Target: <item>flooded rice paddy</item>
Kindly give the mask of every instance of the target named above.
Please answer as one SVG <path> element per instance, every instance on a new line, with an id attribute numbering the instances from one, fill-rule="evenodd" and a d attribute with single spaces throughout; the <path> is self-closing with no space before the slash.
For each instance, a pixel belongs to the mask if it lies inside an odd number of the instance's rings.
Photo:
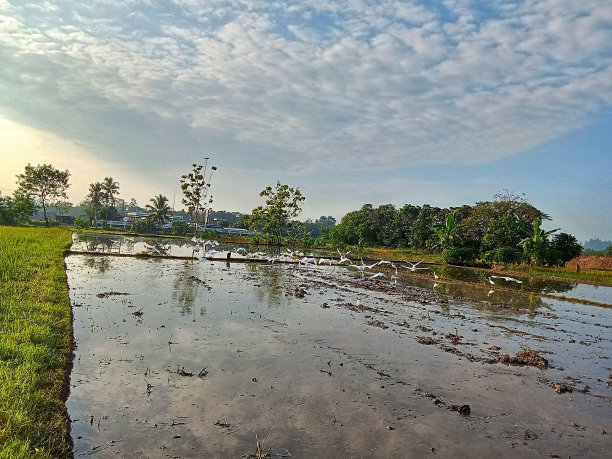
<path id="1" fill-rule="evenodd" d="M 612 432 L 612 309 L 573 303 L 505 289 L 496 290 L 463 283 L 443 282 L 403 274 L 397 284 L 361 277 L 358 272 L 337 266 L 309 266 L 154 258 L 140 258 L 82 254 L 65 258 L 74 317 L 75 352 L 68 409 L 71 418 L 75 457 L 254 457 L 258 446 L 271 457 L 490 457 L 497 454 L 503 457 L 606 457 Z M 507 363 L 525 348 L 536 352 L 539 366 Z M 169 247 L 175 256 L 190 256 L 191 246 L 181 248 Z"/>

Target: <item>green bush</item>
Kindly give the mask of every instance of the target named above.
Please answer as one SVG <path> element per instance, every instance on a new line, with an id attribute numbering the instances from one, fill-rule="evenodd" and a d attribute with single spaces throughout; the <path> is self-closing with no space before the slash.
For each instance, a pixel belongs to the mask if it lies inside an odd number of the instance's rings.
<path id="1" fill-rule="evenodd" d="M 172 224 L 171 233 L 172 235 L 181 236 L 188 236 L 192 232 L 191 228 L 189 224 L 183 221 L 177 221 Z"/>
<path id="2" fill-rule="evenodd" d="M 445 250 L 442 254 L 442 259 L 445 263 L 457 265 L 471 265 L 475 263 L 476 256 L 476 252 L 473 248 L 469 247 L 453 247 Z"/>
<path id="3" fill-rule="evenodd" d="M 85 230 L 83 229 L 87 229 L 91 226 L 90 225 L 89 221 L 79 218 L 75 218 L 74 222 L 74 226 L 78 229 Z"/>
<path id="4" fill-rule="evenodd" d="M 507 263 L 520 263 L 523 258 L 523 250 L 519 247 L 505 246 L 488 252 L 484 255 L 484 260 L 488 262 Z"/>
<path id="5" fill-rule="evenodd" d="M 156 224 L 151 220 L 145 219 L 147 220 L 138 220 L 132 223 L 132 231 L 141 234 L 155 234 L 158 232 L 158 228 Z"/>

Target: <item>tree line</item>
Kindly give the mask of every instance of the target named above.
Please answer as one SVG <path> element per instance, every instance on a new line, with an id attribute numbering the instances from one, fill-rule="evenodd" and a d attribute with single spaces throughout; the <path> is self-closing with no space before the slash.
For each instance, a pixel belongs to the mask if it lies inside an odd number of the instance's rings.
<path id="1" fill-rule="evenodd" d="M 303 221 L 296 220 L 305 198 L 299 189 L 279 182 L 274 187 L 268 186 L 260 194 L 266 204 L 256 207 L 250 214 L 224 213 L 227 218 L 234 217 L 234 226 L 256 230 L 255 241 L 276 244 L 329 245 L 335 248 L 354 246 L 361 247 L 411 248 L 441 253 L 444 261 L 457 264 L 494 263 L 530 263 L 540 265 L 558 265 L 581 254 L 582 248 L 574 236 L 556 229 L 545 231 L 541 225 L 551 217 L 528 202 L 524 196 L 505 190 L 495 195 L 493 200 L 455 207 L 441 208 L 425 204 L 421 206 L 406 204 L 400 208 L 387 204 L 375 207 L 369 203 L 343 216 L 339 223 L 331 216 Z M 18 187 L 12 197 L 0 197 L 0 223 L 22 223 L 40 207 L 48 226 L 47 208 L 53 205 L 70 204 L 65 201 L 70 173 L 46 164 L 35 166 L 28 164 L 23 173 L 17 176 Z M 181 176 L 180 182 L 183 193 L 183 202 L 194 223 L 191 227 L 184 222 L 175 222 L 174 234 L 197 234 L 199 221 L 206 223 L 212 209 L 213 197 L 210 193 L 212 178 L 217 166 L 208 167 L 209 158 L 205 158 L 205 165 L 193 164 L 191 171 Z M 119 193 L 119 183 L 106 176 L 102 181 L 90 184 L 88 194 L 81 204 L 82 210 L 91 217 L 97 227 L 99 217 L 105 221 L 115 216 L 116 197 Z M 148 219 L 134 223 L 133 229 L 138 232 L 149 233 L 156 232 L 172 213 L 167 196 L 160 194 L 150 199 L 147 205 Z M 86 226 L 90 222 L 75 222 Z"/>
<path id="2" fill-rule="evenodd" d="M 527 202 L 524 196 L 506 190 L 495 195 L 493 200 L 458 207 L 440 208 L 426 204 L 419 206 L 407 204 L 398 209 L 390 204 L 374 207 L 370 204 L 363 205 L 361 209 L 347 213 L 329 233 L 329 241 L 336 246 L 374 246 L 400 248 L 411 248 L 441 252 L 444 260 L 457 264 L 473 264 L 478 262 L 519 263 L 524 262 L 542 265 L 558 265 L 581 254 L 582 248 L 575 237 L 567 233 L 557 233 L 558 229 L 548 231 L 542 230 L 542 222 L 551 219 L 548 215 Z"/>

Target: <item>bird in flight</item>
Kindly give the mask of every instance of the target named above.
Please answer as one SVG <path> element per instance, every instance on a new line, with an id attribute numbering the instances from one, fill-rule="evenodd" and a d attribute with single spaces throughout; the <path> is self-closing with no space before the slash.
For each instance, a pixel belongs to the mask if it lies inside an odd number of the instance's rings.
<path id="1" fill-rule="evenodd" d="M 503 279 L 510 282 L 523 283 L 523 281 L 507 276 L 500 276 L 492 275 L 491 278 L 498 278 Z"/>

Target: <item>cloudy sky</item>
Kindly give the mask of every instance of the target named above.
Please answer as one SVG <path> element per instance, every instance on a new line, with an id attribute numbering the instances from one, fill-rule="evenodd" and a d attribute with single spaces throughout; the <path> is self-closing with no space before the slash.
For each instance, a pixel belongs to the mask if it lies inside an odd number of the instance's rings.
<path id="1" fill-rule="evenodd" d="M 119 2 L 104 0 L 31 2 L 0 0 L 0 190 L 7 195 L 15 189 L 15 176 L 28 164 L 48 163 L 71 172 L 70 199 L 77 204 L 84 198 L 89 183 L 111 176 L 120 183 L 120 198 L 136 198 L 141 205 L 160 192 L 180 206 L 179 177 L 206 156 L 220 169 L 212 181 L 216 208 L 247 212 L 260 203 L 259 190 L 278 181 L 300 187 L 306 197 L 303 217 L 331 215 L 337 218 L 365 204 L 431 204 L 444 207 L 490 200 L 502 188 L 525 194 L 530 202 L 554 217 L 545 228 L 559 227 L 583 240 L 592 236 L 612 240 L 612 10 L 610 0 L 445 0 L 441 1 L 355 0 L 126 0 Z"/>

